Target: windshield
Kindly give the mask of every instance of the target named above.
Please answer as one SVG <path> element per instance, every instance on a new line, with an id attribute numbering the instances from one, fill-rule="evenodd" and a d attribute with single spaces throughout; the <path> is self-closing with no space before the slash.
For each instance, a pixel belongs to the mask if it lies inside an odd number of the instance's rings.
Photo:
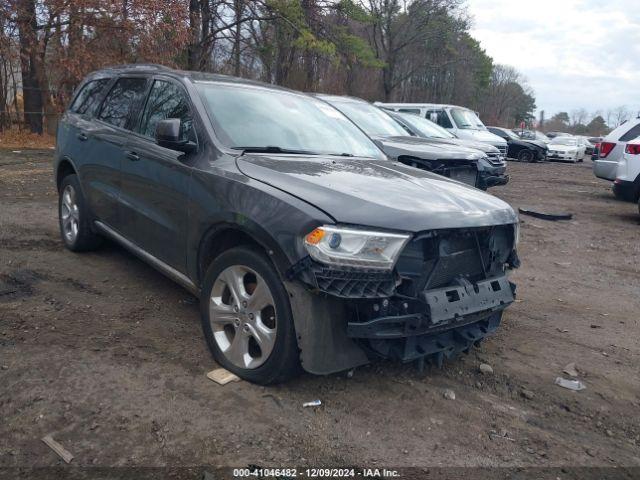
<path id="1" fill-rule="evenodd" d="M 206 107 L 217 135 L 226 147 L 241 149 L 266 149 L 301 152 L 311 154 L 345 155 L 383 159 L 384 155 L 371 140 L 339 112 L 317 99 L 300 94 L 247 85 L 235 85 L 213 82 L 195 82 L 196 86 Z"/>
<path id="2" fill-rule="evenodd" d="M 502 130 L 506 133 L 509 138 L 518 140 L 521 138 L 512 131 L 507 129 L 506 129 Z"/>
<path id="3" fill-rule="evenodd" d="M 446 139 L 457 138 L 445 129 L 425 118 L 414 114 L 404 113 L 396 113 L 401 119 L 407 123 L 422 136 L 428 138 L 444 138 Z"/>
<path id="4" fill-rule="evenodd" d="M 467 109 L 457 108 L 451 108 L 451 114 L 458 128 L 462 129 L 466 129 L 483 130 L 486 128 L 476 114 L 472 111 Z"/>
<path id="5" fill-rule="evenodd" d="M 378 108 L 365 102 L 360 101 L 332 99 L 327 99 L 327 101 L 337 108 L 368 135 L 373 136 L 408 136 L 407 132 L 394 120 L 387 114 Z"/>
<path id="6" fill-rule="evenodd" d="M 537 139 L 547 142 L 551 141 L 550 140 L 546 135 L 541 132 L 536 132 L 536 134 L 535 135 Z"/>
<path id="7" fill-rule="evenodd" d="M 553 145 L 558 144 L 563 145 L 576 146 L 577 142 L 576 138 L 572 137 L 554 137 L 549 143 Z"/>

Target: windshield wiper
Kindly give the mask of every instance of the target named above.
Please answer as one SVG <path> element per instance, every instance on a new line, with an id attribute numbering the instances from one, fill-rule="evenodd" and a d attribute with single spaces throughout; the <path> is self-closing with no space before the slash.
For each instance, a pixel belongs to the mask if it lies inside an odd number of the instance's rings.
<path id="1" fill-rule="evenodd" d="M 318 153 L 312 151 L 291 149 L 274 146 L 242 146 L 240 147 L 234 147 L 234 148 L 242 150 L 242 154 L 251 153 L 276 153 L 295 154 L 318 155 Z"/>

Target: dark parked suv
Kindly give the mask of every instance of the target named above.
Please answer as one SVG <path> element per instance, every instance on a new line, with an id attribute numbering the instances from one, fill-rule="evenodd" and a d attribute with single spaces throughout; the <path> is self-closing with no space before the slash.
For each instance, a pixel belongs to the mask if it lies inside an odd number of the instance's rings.
<path id="1" fill-rule="evenodd" d="M 321 100 L 296 92 L 231 77 L 176 71 L 149 64 L 106 69 L 92 74 L 83 82 L 59 126 L 55 163 L 61 234 L 66 247 L 75 252 L 96 248 L 103 236 L 114 240 L 200 297 L 203 333 L 214 356 L 221 365 L 248 380 L 263 383 L 283 381 L 301 368 L 318 375 L 353 368 L 379 356 L 406 361 L 428 358 L 437 363 L 458 352 L 465 351 L 497 328 L 504 308 L 514 300 L 514 287 L 506 278 L 506 269 L 517 266 L 517 216 L 505 202 L 461 183 L 387 159 L 377 146 L 342 114 Z"/>

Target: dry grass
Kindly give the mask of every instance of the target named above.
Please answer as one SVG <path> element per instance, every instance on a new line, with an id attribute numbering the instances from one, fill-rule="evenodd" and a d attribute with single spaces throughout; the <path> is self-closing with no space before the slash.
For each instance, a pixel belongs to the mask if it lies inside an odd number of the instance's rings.
<path id="1" fill-rule="evenodd" d="M 38 135 L 24 130 L 12 129 L 0 132 L 0 149 L 22 149 L 33 148 L 42 149 L 53 148 L 55 144 L 55 137 L 49 134 Z"/>

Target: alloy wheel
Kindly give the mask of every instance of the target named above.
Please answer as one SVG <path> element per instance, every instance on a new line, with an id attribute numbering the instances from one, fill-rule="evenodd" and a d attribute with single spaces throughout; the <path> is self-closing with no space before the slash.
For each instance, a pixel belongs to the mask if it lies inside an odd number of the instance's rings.
<path id="1" fill-rule="evenodd" d="M 227 360 L 237 367 L 245 369 L 255 369 L 266 361 L 274 348 L 276 337 L 276 312 L 274 298 L 267 284 L 259 274 L 250 268 L 242 265 L 232 265 L 221 272 L 215 280 L 211 291 L 209 305 L 209 319 L 216 344 Z"/>
<path id="2" fill-rule="evenodd" d="M 65 238 L 69 244 L 73 244 L 78 236 L 80 220 L 76 192 L 72 185 L 67 185 L 64 189 L 62 193 L 61 212 L 61 216 L 63 231 Z"/>

